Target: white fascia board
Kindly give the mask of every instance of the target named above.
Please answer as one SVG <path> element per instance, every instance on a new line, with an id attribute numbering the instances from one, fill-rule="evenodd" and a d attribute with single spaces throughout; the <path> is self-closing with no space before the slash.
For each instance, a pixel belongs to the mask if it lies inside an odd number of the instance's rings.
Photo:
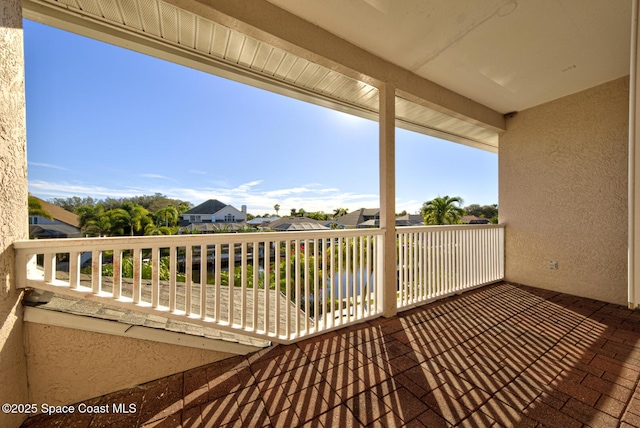
<path id="1" fill-rule="evenodd" d="M 246 345 L 228 341 L 209 338 L 142 326 L 137 326 L 119 322 L 66 313 L 26 306 L 24 310 L 24 321 L 91 332 L 151 341 L 212 351 L 229 353 L 237 355 L 246 355 L 264 348 Z"/>

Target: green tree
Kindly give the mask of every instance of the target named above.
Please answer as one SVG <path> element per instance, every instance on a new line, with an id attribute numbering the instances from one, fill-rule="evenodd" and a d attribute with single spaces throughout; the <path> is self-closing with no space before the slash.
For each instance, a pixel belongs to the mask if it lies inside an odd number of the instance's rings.
<path id="1" fill-rule="evenodd" d="M 118 228 L 129 232 L 130 236 L 133 236 L 143 230 L 147 224 L 152 223 L 148 210 L 141 206 L 131 202 L 126 202 L 123 206 L 123 208 L 117 208 L 110 210 L 110 215 L 114 222 L 114 226 L 117 226 Z"/>
<path id="2" fill-rule="evenodd" d="M 28 216 L 37 216 L 44 217 L 50 220 L 54 219 L 51 214 L 45 210 L 41 203 L 39 199 L 33 196 L 29 195 L 28 198 Z"/>
<path id="3" fill-rule="evenodd" d="M 152 223 L 149 223 L 145 226 L 144 231 L 144 235 L 146 236 L 169 235 L 174 234 L 171 232 L 173 232 L 171 228 L 167 226 L 160 226 L 156 224 Z"/>
<path id="4" fill-rule="evenodd" d="M 165 227 L 177 224 L 179 218 L 179 214 L 177 209 L 172 205 L 167 205 L 167 206 L 158 210 L 155 214 L 156 218 L 161 222 L 163 222 Z"/>
<path id="5" fill-rule="evenodd" d="M 112 230 L 112 225 L 110 216 L 106 213 L 94 220 L 90 220 L 87 224 L 85 228 L 85 232 L 89 235 L 96 235 L 99 237 L 105 236 L 109 236 Z"/>
<path id="6" fill-rule="evenodd" d="M 484 218 L 491 219 L 498 215 L 498 205 L 496 204 L 480 206 L 479 204 L 471 204 L 471 205 L 464 207 L 466 215 L 471 215 Z"/>
<path id="7" fill-rule="evenodd" d="M 348 209 L 344 208 L 338 208 L 334 210 L 333 217 L 335 218 L 340 217 L 347 214 L 348 213 Z"/>
<path id="8" fill-rule="evenodd" d="M 431 225 L 454 224 L 458 223 L 465 212 L 461 205 L 464 200 L 460 197 L 453 197 L 445 196 L 443 197 L 438 197 L 424 203 L 421 210 L 421 214 L 423 217 L 426 225 Z"/>
<path id="9" fill-rule="evenodd" d="M 77 214 L 77 210 L 81 207 L 86 206 L 94 206 L 98 203 L 93 197 L 87 197 L 81 198 L 77 196 L 65 198 L 53 198 L 50 202 L 68 211 L 73 212 Z"/>
<path id="10" fill-rule="evenodd" d="M 105 220 L 100 220 L 105 216 L 108 220 L 109 215 L 106 213 L 103 205 L 98 204 L 96 205 L 87 205 L 76 207 L 76 213 L 79 217 L 79 224 L 81 229 L 85 234 L 90 235 L 104 236 L 102 227 L 105 223 Z M 109 231 L 112 228 L 109 225 Z M 111 223 L 109 218 L 109 224 Z"/>

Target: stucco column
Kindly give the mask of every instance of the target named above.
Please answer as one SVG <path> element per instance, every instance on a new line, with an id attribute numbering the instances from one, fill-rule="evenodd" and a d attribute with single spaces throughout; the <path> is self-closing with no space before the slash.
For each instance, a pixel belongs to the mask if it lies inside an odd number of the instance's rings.
<path id="1" fill-rule="evenodd" d="M 640 59 L 638 53 L 638 47 L 640 43 L 640 38 L 638 29 L 639 11 L 639 0 L 633 0 L 631 42 L 630 75 L 629 100 L 629 138 L 628 207 L 629 216 L 628 245 L 629 256 L 628 265 L 628 297 L 629 307 L 633 309 L 637 308 L 640 298 L 640 188 L 640 184 L 637 180 L 640 176 L 640 152 L 637 148 L 640 128 L 640 81 L 638 73 L 640 69 Z"/>
<path id="2" fill-rule="evenodd" d="M 13 241 L 28 238 L 26 143 L 23 36 L 22 23 L 22 5 L 20 0 L 1 0 L 0 5 L 0 386 L 0 403 L 28 403 L 28 395 L 26 361 L 23 339 L 22 310 L 20 302 L 21 294 L 16 290 L 14 264 Z M 17 427 L 25 419 L 25 415 L 0 413 L 0 427 Z"/>
<path id="3" fill-rule="evenodd" d="M 380 164 L 379 168 L 380 178 L 380 226 L 383 230 L 383 245 L 382 274 L 381 283 L 384 288 L 382 292 L 383 304 L 383 316 L 388 317 L 394 316 L 397 312 L 397 277 L 396 272 L 397 266 L 395 228 L 395 87 L 389 83 L 379 86 L 379 150 Z"/>

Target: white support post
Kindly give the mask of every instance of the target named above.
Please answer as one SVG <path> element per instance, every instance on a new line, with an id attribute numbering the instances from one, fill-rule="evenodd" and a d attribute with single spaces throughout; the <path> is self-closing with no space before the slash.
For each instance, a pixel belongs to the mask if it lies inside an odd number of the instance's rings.
<path id="1" fill-rule="evenodd" d="M 638 53 L 640 38 L 638 29 L 639 11 L 639 0 L 633 0 L 631 38 L 629 108 L 629 159 L 628 182 L 628 289 L 628 300 L 629 308 L 636 309 L 640 300 L 640 285 L 637 274 L 640 270 L 640 254 L 637 250 L 640 246 L 640 187 L 636 181 L 640 175 L 640 151 L 635 149 L 640 127 L 640 108 L 638 70 L 640 70 L 640 59 Z"/>
<path id="2" fill-rule="evenodd" d="M 383 231 L 383 247 L 378 249 L 383 251 L 382 278 L 378 278 L 378 286 L 384 286 L 382 306 L 382 314 L 386 317 L 396 316 L 397 310 L 397 277 L 395 215 L 395 85 L 388 83 L 383 83 L 379 88 L 379 157 L 380 191 L 380 227 Z"/>

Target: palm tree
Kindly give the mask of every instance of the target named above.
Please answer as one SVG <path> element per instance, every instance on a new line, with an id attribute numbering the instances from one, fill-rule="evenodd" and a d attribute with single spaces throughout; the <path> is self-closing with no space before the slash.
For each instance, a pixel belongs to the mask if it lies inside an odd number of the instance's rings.
<path id="1" fill-rule="evenodd" d="M 86 224 L 85 228 L 85 232 L 90 235 L 97 235 L 100 237 L 109 235 L 111 231 L 112 227 L 111 219 L 109 215 L 105 213 L 105 214 L 95 220 L 91 220 Z"/>
<path id="2" fill-rule="evenodd" d="M 168 205 L 168 206 L 159 210 L 155 214 L 156 218 L 165 222 L 164 227 L 168 227 L 170 223 L 173 226 L 178 222 L 179 214 L 177 209 L 172 205 Z"/>
<path id="3" fill-rule="evenodd" d="M 95 234 L 96 232 L 95 225 L 101 222 L 101 218 L 106 217 L 108 218 L 109 216 L 105 211 L 104 206 L 100 204 L 93 206 L 87 205 L 81 206 L 76 209 L 76 213 L 79 217 L 79 223 L 81 230 L 88 234 Z M 99 231 L 99 235 L 103 234 Z"/>
<path id="4" fill-rule="evenodd" d="M 280 206 L 279 204 L 275 204 L 274 207 L 275 212 L 276 210 L 276 215 L 277 217 L 279 212 Z"/>
<path id="5" fill-rule="evenodd" d="M 344 208 L 338 208 L 334 210 L 333 217 L 336 218 L 340 217 L 347 214 L 348 213 L 348 209 Z"/>
<path id="6" fill-rule="evenodd" d="M 421 210 L 421 213 L 424 219 L 425 225 L 431 225 L 454 224 L 459 223 L 460 219 L 464 214 L 464 209 L 460 206 L 464 203 L 462 197 L 453 197 L 445 196 L 443 197 L 438 197 L 424 203 Z"/>

